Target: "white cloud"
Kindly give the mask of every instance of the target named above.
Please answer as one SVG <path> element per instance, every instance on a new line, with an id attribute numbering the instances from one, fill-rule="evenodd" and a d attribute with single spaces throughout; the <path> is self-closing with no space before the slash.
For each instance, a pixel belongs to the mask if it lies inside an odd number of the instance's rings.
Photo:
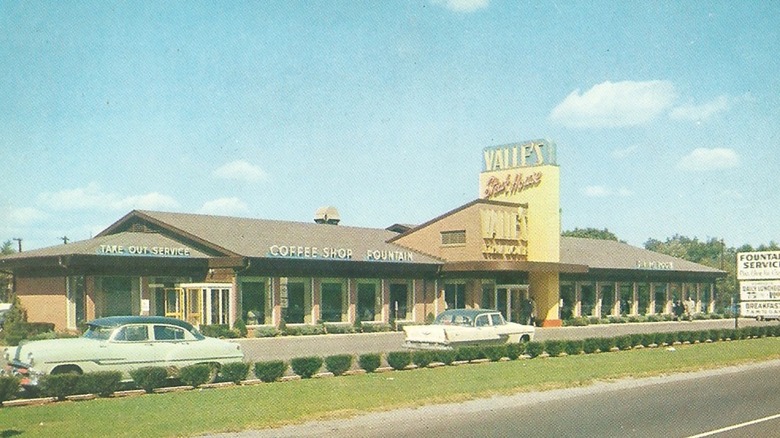
<path id="1" fill-rule="evenodd" d="M 139 209 L 152 210 L 166 209 L 175 208 L 179 206 L 178 202 L 174 199 L 168 196 L 155 192 L 146 194 L 128 197 L 114 203 L 113 208 L 123 210 Z"/>
<path id="2" fill-rule="evenodd" d="M 50 209 L 57 211 L 92 210 L 127 210 L 136 208 L 145 209 L 174 208 L 179 204 L 171 197 L 154 192 L 141 195 L 136 195 L 123 198 L 114 193 L 104 192 L 97 183 L 93 182 L 84 187 L 64 190 L 57 192 L 43 192 L 38 197 L 38 203 Z"/>
<path id="3" fill-rule="evenodd" d="M 234 197 L 229 198 L 221 198 L 205 202 L 199 210 L 199 213 L 217 215 L 241 215 L 248 212 L 248 206 L 238 198 Z"/>
<path id="4" fill-rule="evenodd" d="M 711 149 L 701 148 L 697 148 L 687 155 L 681 158 L 676 165 L 678 169 L 689 171 L 705 171 L 723 169 L 737 167 L 740 162 L 740 158 L 734 150 L 725 148 L 715 148 Z"/>
<path id="5" fill-rule="evenodd" d="M 634 195 L 631 191 L 625 188 L 621 188 L 616 190 L 600 185 L 585 186 L 581 191 L 586 197 L 598 198 L 611 197 L 611 196 L 628 197 Z"/>
<path id="6" fill-rule="evenodd" d="M 432 3 L 443 6 L 446 8 L 456 12 L 473 12 L 480 9 L 486 8 L 489 4 L 489 0 L 432 0 Z"/>
<path id="7" fill-rule="evenodd" d="M 259 167 L 242 160 L 237 160 L 223 165 L 213 171 L 213 176 L 218 178 L 239 180 L 247 182 L 254 182 L 263 181 L 268 178 L 267 173 Z"/>
<path id="8" fill-rule="evenodd" d="M 669 108 L 677 97 L 673 84 L 667 81 L 625 81 L 612 83 L 608 81 L 594 86 L 589 90 L 581 94 L 579 89 L 575 90 L 553 109 L 549 117 L 553 121 L 568 127 L 583 128 L 618 127 L 643 125 L 653 120 Z"/>
<path id="9" fill-rule="evenodd" d="M 28 225 L 44 219 L 48 217 L 46 213 L 38 209 L 30 207 L 24 207 L 20 208 L 10 208 L 7 214 L 8 223 L 12 225 L 21 226 Z"/>
<path id="10" fill-rule="evenodd" d="M 670 113 L 670 118 L 677 120 L 706 121 L 716 114 L 727 111 L 731 108 L 732 100 L 728 96 L 722 95 L 711 101 L 700 105 L 684 105 L 674 108 Z"/>

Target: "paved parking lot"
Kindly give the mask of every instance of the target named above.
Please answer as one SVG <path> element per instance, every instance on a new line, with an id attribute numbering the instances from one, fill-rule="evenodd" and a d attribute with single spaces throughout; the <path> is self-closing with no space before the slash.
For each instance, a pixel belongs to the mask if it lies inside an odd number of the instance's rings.
<path id="1" fill-rule="evenodd" d="M 296 357 L 311 356 L 325 356 L 335 354 L 360 354 L 401 350 L 404 337 L 403 332 L 387 332 L 389 333 L 343 334 L 241 339 L 236 341 L 242 345 L 247 361 L 288 360 Z M 537 328 L 535 340 L 543 341 L 550 339 L 582 339 L 590 337 L 616 336 L 635 333 L 664 332 L 690 330 L 704 330 L 718 328 L 734 328 L 735 323 L 733 319 L 695 321 L 591 325 L 583 327 Z M 739 319 L 739 327 L 776 324 L 778 322 L 760 322 L 750 319 Z"/>

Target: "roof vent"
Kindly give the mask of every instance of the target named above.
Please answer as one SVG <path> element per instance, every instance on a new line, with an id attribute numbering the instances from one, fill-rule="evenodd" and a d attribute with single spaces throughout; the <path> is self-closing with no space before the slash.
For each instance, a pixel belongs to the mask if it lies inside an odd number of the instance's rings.
<path id="1" fill-rule="evenodd" d="M 330 206 L 318 208 L 315 214 L 314 221 L 319 224 L 324 224 L 337 225 L 340 221 L 340 217 L 337 208 Z"/>

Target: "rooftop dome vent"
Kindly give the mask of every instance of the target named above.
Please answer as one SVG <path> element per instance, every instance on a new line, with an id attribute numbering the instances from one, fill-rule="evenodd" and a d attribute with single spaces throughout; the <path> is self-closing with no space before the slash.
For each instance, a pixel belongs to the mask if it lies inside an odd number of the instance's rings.
<path id="1" fill-rule="evenodd" d="M 324 224 L 337 225 L 340 221 L 340 216 L 338 210 L 334 207 L 328 206 L 319 208 L 315 213 L 314 221 L 319 224 Z"/>

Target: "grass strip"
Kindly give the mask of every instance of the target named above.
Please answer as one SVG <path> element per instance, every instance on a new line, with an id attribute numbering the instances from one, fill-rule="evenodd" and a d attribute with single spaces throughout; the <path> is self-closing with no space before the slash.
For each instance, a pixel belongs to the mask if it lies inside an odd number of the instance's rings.
<path id="1" fill-rule="evenodd" d="M 780 358 L 780 337 L 738 341 L 675 346 L 675 351 L 658 348 L 553 358 L 510 361 L 395 372 L 266 384 L 255 386 L 199 390 L 178 393 L 154 394 L 131 398 L 99 399 L 86 402 L 62 402 L 48 405 L 0 409 L 0 436 L 100 436 L 185 436 L 208 433 L 260 429 L 317 419 L 345 417 L 365 412 L 437 403 L 454 402 L 505 394 L 585 385 L 595 381 L 692 371 Z"/>

